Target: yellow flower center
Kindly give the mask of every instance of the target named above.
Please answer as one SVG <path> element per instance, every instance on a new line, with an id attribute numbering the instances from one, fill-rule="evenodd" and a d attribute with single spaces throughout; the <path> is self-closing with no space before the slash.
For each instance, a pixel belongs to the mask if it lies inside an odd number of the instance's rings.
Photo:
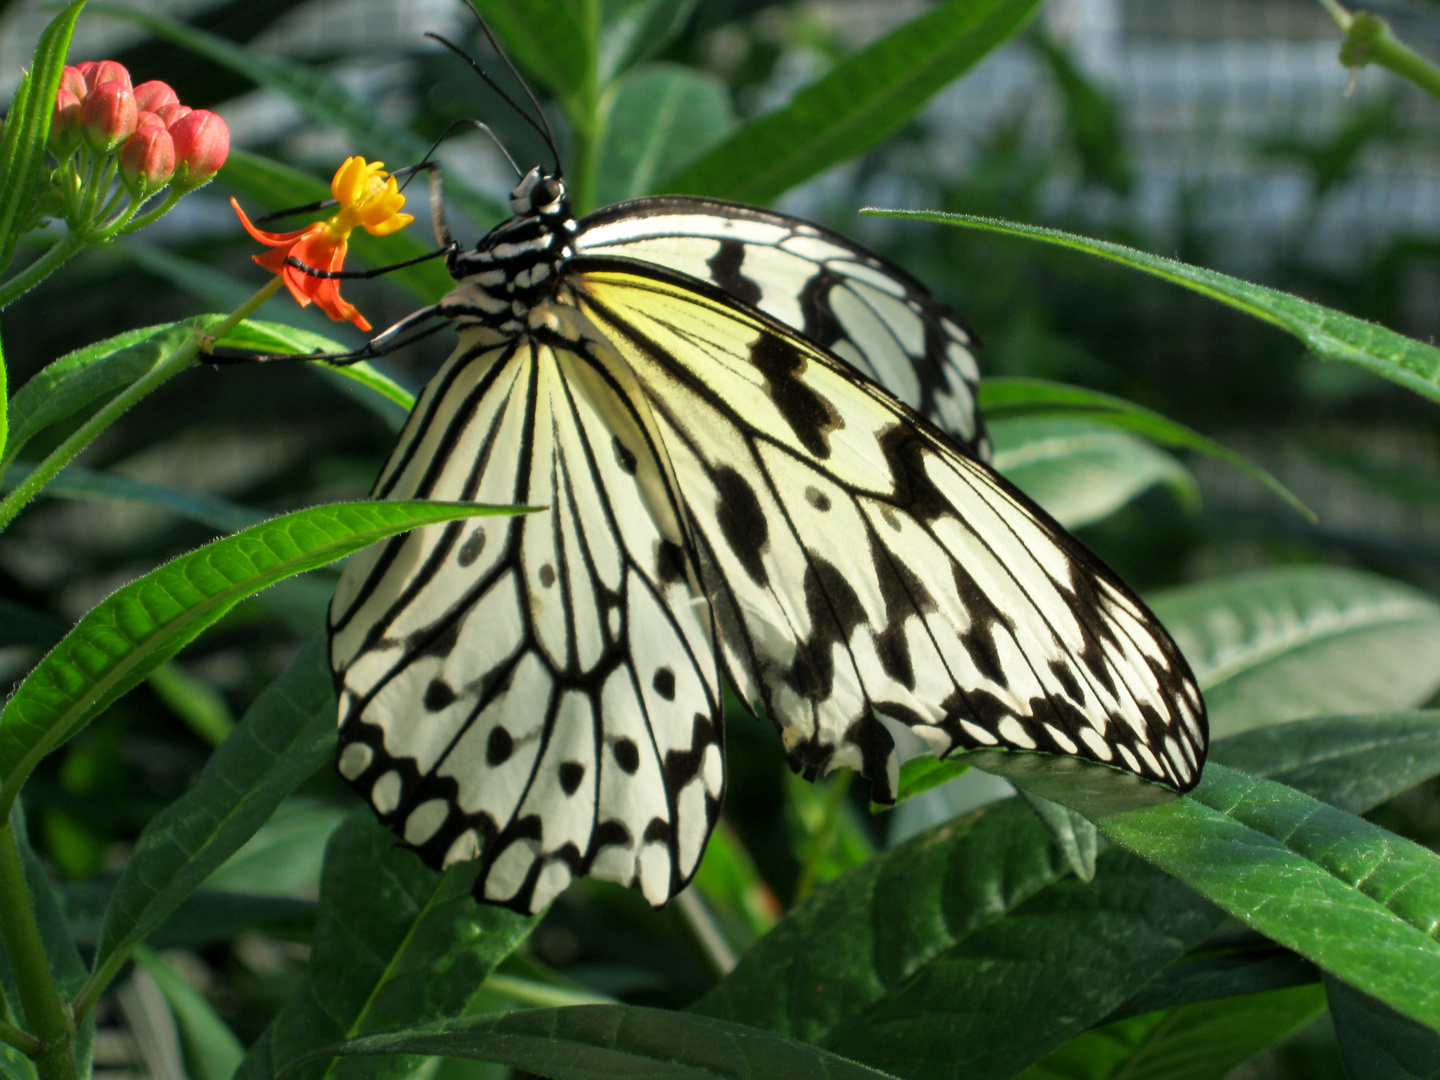
<path id="1" fill-rule="evenodd" d="M 329 239 L 336 244 L 344 243 L 355 227 L 363 227 L 374 236 L 386 236 L 403 228 L 414 220 L 413 216 L 400 212 L 406 201 L 394 178 L 385 174 L 383 162 L 368 163 L 361 156 L 353 156 L 343 163 L 332 178 L 331 191 L 340 206 L 339 211 L 323 224 Z"/>

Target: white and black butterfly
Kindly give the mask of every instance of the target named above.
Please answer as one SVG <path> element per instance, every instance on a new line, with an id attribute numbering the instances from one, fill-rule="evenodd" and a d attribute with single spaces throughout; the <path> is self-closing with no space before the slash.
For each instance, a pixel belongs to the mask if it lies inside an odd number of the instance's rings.
<path id="1" fill-rule="evenodd" d="M 511 192 L 513 217 L 449 263 L 458 286 L 431 311 L 459 328 L 459 347 L 423 392 L 373 495 L 549 507 L 546 512 L 425 527 L 365 550 L 347 567 L 331 606 L 331 657 L 340 695 L 340 772 L 407 843 L 436 868 L 479 858 L 476 897 L 529 912 L 543 907 L 578 874 L 622 882 L 662 905 L 691 880 L 715 824 L 725 787 L 722 682 L 776 722 L 792 767 L 813 776 L 843 765 L 864 773 L 877 801 L 893 800 L 900 754 L 994 747 L 1080 756 L 1183 791 L 1197 783 L 1207 746 L 1205 707 L 1189 668 L 1163 627 L 1109 569 L 989 466 L 974 395 L 977 373 L 964 324 L 904 272 L 841 236 L 790 217 L 726 203 L 675 197 L 640 199 L 573 220 L 560 176 L 535 167 Z"/>

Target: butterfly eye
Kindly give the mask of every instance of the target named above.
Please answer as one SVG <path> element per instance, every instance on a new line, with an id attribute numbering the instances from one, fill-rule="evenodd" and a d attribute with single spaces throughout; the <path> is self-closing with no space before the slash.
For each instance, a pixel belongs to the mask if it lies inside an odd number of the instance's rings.
<path id="1" fill-rule="evenodd" d="M 561 196 L 563 192 L 563 187 L 560 181 L 554 178 L 546 178 L 537 185 L 531 194 L 531 206 L 535 209 L 540 209 L 556 202 Z"/>

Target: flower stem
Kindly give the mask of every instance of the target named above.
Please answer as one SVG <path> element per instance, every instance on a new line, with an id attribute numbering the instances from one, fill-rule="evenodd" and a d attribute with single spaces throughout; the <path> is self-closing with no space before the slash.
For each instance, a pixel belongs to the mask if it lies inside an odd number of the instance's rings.
<path id="1" fill-rule="evenodd" d="M 29 1025 L 34 1029 L 33 1039 L 39 1044 L 34 1055 L 41 1080 L 75 1080 L 77 1074 L 73 1049 L 74 1031 L 70 1013 L 55 984 L 38 928 L 13 827 L 13 819 L 8 819 L 0 830 L 0 936 L 5 946 Z"/>
<path id="2" fill-rule="evenodd" d="M 139 216 L 129 220 L 121 219 L 114 235 L 123 235 L 140 229 L 168 213 L 183 195 L 172 189 L 166 193 L 165 199 L 156 207 Z M 137 204 L 130 209 L 130 214 L 139 208 Z"/>
<path id="3" fill-rule="evenodd" d="M 191 363 L 200 351 L 206 339 L 223 337 L 264 303 L 282 284 L 277 275 L 206 335 L 195 329 L 186 341 L 103 407 L 31 471 L 0 503 L 0 530 L 4 529 L 20 510 L 39 493 L 60 470 L 115 420 L 140 400 Z"/>
<path id="4" fill-rule="evenodd" d="M 4 308 L 34 287 L 77 253 L 83 245 L 83 241 L 74 233 L 69 232 L 41 256 L 7 281 L 0 285 L 0 309 Z"/>
<path id="5" fill-rule="evenodd" d="M 1336 0 L 1319 0 L 1345 34 L 1340 51 L 1341 64 L 1355 70 L 1373 62 L 1390 70 L 1411 82 L 1434 97 L 1440 100 L 1440 69 L 1397 39 L 1385 19 L 1365 11 L 1351 12 Z"/>
<path id="6" fill-rule="evenodd" d="M 0 1041 L 16 1048 L 28 1057 L 35 1058 L 43 1048 L 43 1044 L 32 1035 L 4 1021 L 0 1021 Z"/>

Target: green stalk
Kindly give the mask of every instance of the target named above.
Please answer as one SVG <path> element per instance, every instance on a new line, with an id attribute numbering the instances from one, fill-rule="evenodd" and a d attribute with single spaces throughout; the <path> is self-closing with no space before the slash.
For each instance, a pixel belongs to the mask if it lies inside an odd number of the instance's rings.
<path id="1" fill-rule="evenodd" d="M 1336 0 L 1319 0 L 1345 34 L 1340 51 L 1341 63 L 1353 70 L 1374 63 L 1391 70 L 1433 96 L 1440 100 L 1440 70 L 1396 38 L 1386 20 L 1369 12 L 1350 12 Z"/>
<path id="2" fill-rule="evenodd" d="M 113 422 L 140 400 L 190 364 L 207 341 L 222 338 L 264 303 L 282 284 L 277 275 L 207 335 L 195 330 L 188 339 L 143 376 L 110 401 L 32 470 L 0 503 L 0 530 L 4 529 L 23 507 L 37 495 L 61 469 Z"/>
<path id="3" fill-rule="evenodd" d="M 481 985 L 481 989 L 507 997 L 514 1001 L 536 1008 L 545 1008 L 592 1004 L 615 1004 L 615 999 L 586 990 L 538 982 L 533 980 L 500 974 L 491 974 Z"/>
<path id="4" fill-rule="evenodd" d="M 7 820 L 0 830 L 0 932 L 34 1039 L 39 1045 L 34 1057 L 41 1080 L 77 1080 L 72 1016 L 56 987 L 40 935 L 24 873 L 18 846 L 11 822 Z"/>
<path id="5" fill-rule="evenodd" d="M 5 1021 L 0 1021 L 0 1041 L 5 1043 L 19 1050 L 27 1056 L 32 1058 L 36 1057 L 43 1048 L 43 1044 L 32 1035 Z"/>
<path id="6" fill-rule="evenodd" d="M 37 285 L 77 253 L 84 243 L 75 233 L 69 232 L 46 252 L 23 270 L 0 285 L 0 309 L 4 308 Z"/>

